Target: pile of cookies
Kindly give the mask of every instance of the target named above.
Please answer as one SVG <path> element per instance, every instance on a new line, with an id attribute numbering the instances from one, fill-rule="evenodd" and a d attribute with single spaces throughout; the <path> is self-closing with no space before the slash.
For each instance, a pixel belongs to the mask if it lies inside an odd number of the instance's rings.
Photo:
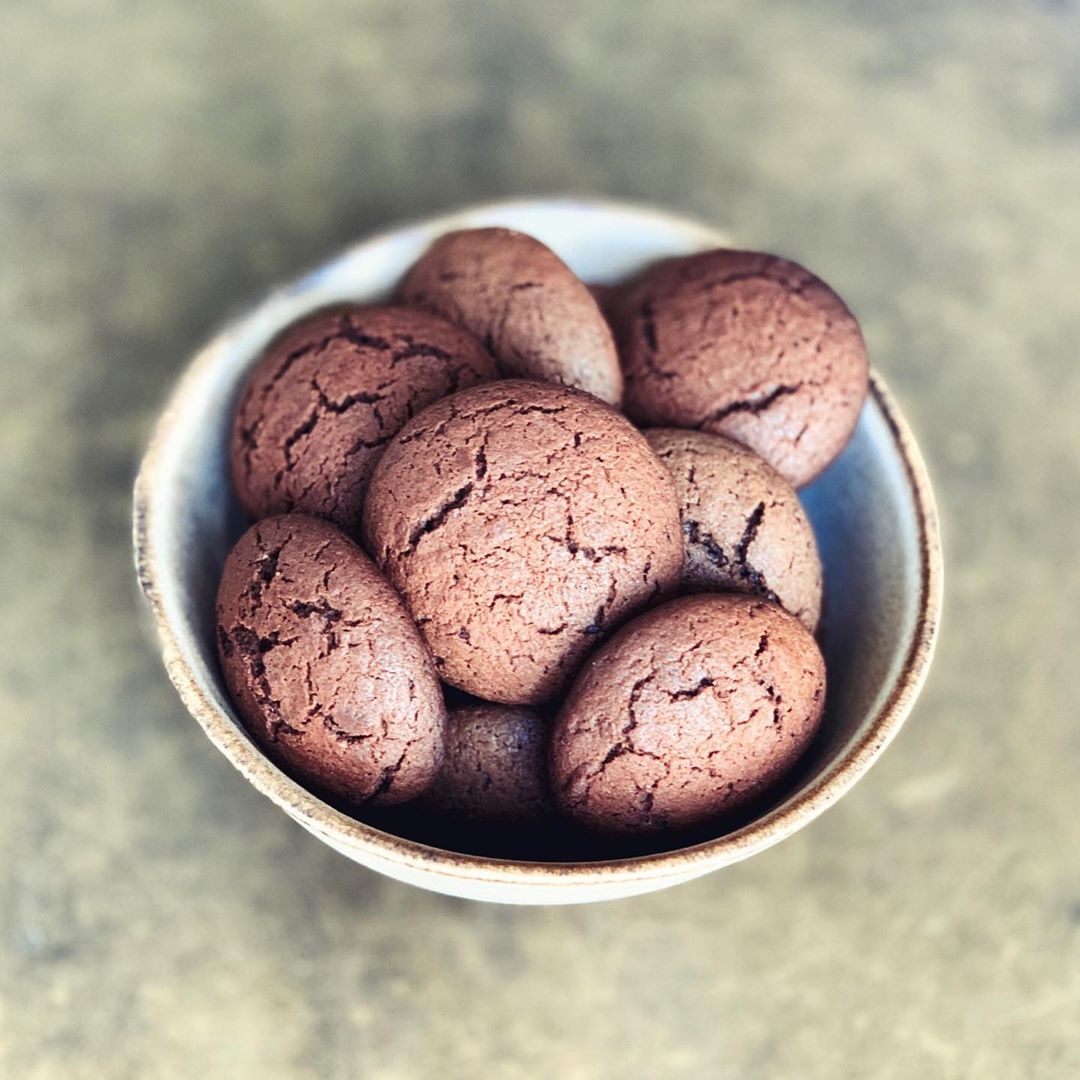
<path id="1" fill-rule="evenodd" d="M 822 605 L 822 572 L 813 532 L 795 493 L 839 455 L 855 427 L 867 390 L 867 354 L 856 320 L 832 290 L 802 267 L 772 255 L 720 250 L 667 260 L 616 286 L 587 286 L 542 242 L 509 229 L 487 228 L 445 234 L 407 272 L 391 305 L 340 304 L 302 318 L 272 341 L 254 367 L 236 405 L 230 457 L 235 492 L 254 523 L 227 556 L 216 604 L 221 667 L 239 717 L 266 755 L 313 791 L 355 811 L 407 803 L 427 819 L 558 830 L 568 822 L 596 833 L 642 836 L 715 825 L 768 792 L 803 753 L 821 722 L 826 668 L 814 636 Z"/>

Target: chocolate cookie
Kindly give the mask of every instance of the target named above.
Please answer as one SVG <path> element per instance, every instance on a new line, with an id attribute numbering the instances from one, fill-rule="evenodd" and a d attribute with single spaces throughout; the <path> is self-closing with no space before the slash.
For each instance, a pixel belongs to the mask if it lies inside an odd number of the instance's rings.
<path id="1" fill-rule="evenodd" d="M 623 380 L 610 328 L 589 290 L 549 248 L 530 236 L 504 228 L 484 228 L 449 233 L 439 238 L 406 275 L 400 292 L 404 301 L 425 306 L 457 322 L 481 338 L 497 358 L 505 374 L 564 384 L 584 390 L 614 405 L 622 399 Z"/>
<path id="2" fill-rule="evenodd" d="M 445 715 L 440 688 L 427 649 L 398 597 L 358 546 L 329 523 L 304 515 L 273 516 L 255 524 L 241 537 L 226 560 L 217 598 L 217 633 L 221 666 L 235 706 L 252 738 L 282 768 L 307 784 L 353 803 L 396 804 L 415 797 L 433 781 L 442 763 Z"/>
<path id="3" fill-rule="evenodd" d="M 558 716 L 552 737 L 551 776 L 556 801 L 578 821 L 596 829 L 619 832 L 645 832 L 688 827 L 746 803 L 781 778 L 800 756 L 819 725 L 825 697 L 825 667 L 814 639 L 798 620 L 773 603 L 737 594 L 707 594 L 676 599 L 633 620 L 589 660 L 573 685 Z"/>
<path id="4" fill-rule="evenodd" d="M 538 382 L 509 380 L 486 384 L 443 399 L 412 420 L 389 445 L 372 478 L 363 516 L 366 546 L 403 595 L 432 650 L 442 678 L 486 700 L 516 704 L 540 703 L 558 693 L 600 634 L 680 581 L 683 545 L 673 480 L 638 431 L 616 412 L 587 394 Z"/>
<path id="5" fill-rule="evenodd" d="M 616 308 L 620 294 L 620 286 L 603 283 L 589 283 L 587 288 L 606 319 L 609 311 Z"/>
<path id="6" fill-rule="evenodd" d="M 384 446 L 410 416 L 443 395 L 497 376 L 494 361 L 477 339 L 461 328 L 429 312 L 396 307 L 341 305 L 314 313 L 291 326 L 270 345 L 249 378 L 236 409 L 231 444 L 231 465 L 234 485 L 241 503 L 253 518 L 296 509 L 330 519 L 349 532 L 356 529 L 366 484 Z"/>
<path id="7" fill-rule="evenodd" d="M 812 480 L 842 451 L 854 429 L 867 391 L 868 365 L 865 345 L 855 318 L 827 285 L 796 263 L 770 255 L 738 251 L 718 250 L 661 262 L 620 292 L 612 316 L 626 378 L 626 413 L 642 424 L 700 429 L 729 436 L 755 450 L 797 488 Z"/>
<path id="8" fill-rule="evenodd" d="M 717 435 L 678 429 L 650 429 L 644 433 L 653 449 L 672 474 L 678 492 L 686 550 L 683 581 L 690 591 L 733 589 L 777 601 L 814 632 L 821 612 L 822 570 L 813 531 L 792 487 L 766 462 L 741 444 Z"/>
<path id="9" fill-rule="evenodd" d="M 440 774 L 422 798 L 426 806 L 478 822 L 510 824 L 541 821 L 552 815 L 553 808 L 547 780 L 548 722 L 532 708 L 482 703 L 450 710 L 447 727 L 445 759 Z"/>

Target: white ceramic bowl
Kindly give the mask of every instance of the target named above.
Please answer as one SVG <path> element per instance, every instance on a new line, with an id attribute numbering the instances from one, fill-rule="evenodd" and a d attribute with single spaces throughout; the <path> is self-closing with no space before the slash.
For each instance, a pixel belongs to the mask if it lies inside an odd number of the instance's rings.
<path id="1" fill-rule="evenodd" d="M 903 725 L 925 677 L 932 654 L 942 595 L 942 560 L 932 492 L 918 449 L 898 409 L 876 372 L 856 433 L 842 456 L 803 494 L 824 558 L 827 596 L 823 638 L 831 687 L 822 732 L 793 780 L 778 792 L 774 804 L 749 824 L 707 842 L 658 854 L 596 862 L 514 862 L 448 852 L 383 832 L 333 809 L 283 773 L 252 743 L 235 717 L 219 673 L 213 633 L 213 606 L 220 567 L 244 520 L 228 483 L 227 444 L 233 400 L 251 362 L 276 331 L 310 309 L 341 299 L 368 301 L 383 298 L 432 239 L 450 229 L 501 224 L 533 234 L 553 248 L 586 281 L 615 281 L 656 258 L 723 245 L 728 239 L 710 227 L 657 210 L 603 201 L 525 200 L 476 207 L 388 232 L 353 246 L 340 256 L 271 295 L 224 330 L 193 358 L 158 422 L 135 486 L 134 524 L 137 571 L 156 622 L 167 670 L 184 703 L 215 745 L 252 784 L 312 833 L 351 859 L 399 880 L 454 896 L 513 903 L 560 904 L 630 896 L 686 881 L 750 856 L 803 827 L 853 787 Z"/>

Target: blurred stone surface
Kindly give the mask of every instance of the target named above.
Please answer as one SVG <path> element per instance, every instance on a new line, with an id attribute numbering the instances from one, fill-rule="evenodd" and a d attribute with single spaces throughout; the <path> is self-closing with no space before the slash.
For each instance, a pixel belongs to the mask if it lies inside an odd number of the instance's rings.
<path id="1" fill-rule="evenodd" d="M 44 0 L 3 8 L 0 123 L 0 545 L 0 1075 L 7 1077 L 467 1077 L 1064 1078 L 1080 1075 L 1080 561 L 1075 553 L 1080 520 L 1080 293 L 1080 12 L 1072 2 L 673 5 L 655 0 L 403 4 L 395 0 L 220 3 Z M 936 665 L 910 724 L 876 769 L 834 811 L 783 845 L 727 871 L 660 895 L 584 909 L 514 910 L 457 902 L 394 884 L 348 863 L 302 831 L 243 782 L 186 716 L 145 634 L 129 556 L 129 483 L 151 420 L 189 352 L 242 303 L 348 242 L 397 219 L 503 194 L 571 191 L 650 200 L 723 224 L 744 244 L 794 256 L 834 285 L 861 318 L 875 363 L 892 383 L 922 440 L 938 486 L 948 551 L 946 618 Z"/>

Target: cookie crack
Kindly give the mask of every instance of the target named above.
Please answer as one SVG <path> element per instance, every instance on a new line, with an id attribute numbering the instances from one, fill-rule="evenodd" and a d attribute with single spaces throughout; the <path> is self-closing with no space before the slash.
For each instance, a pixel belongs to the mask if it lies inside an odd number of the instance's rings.
<path id="1" fill-rule="evenodd" d="M 458 420 L 467 421 L 492 415 L 508 409 L 517 417 L 535 413 L 554 415 L 567 411 L 567 405 L 548 406 L 524 403 L 516 397 L 510 397 L 490 405 L 480 406 L 463 411 L 459 410 L 453 399 L 444 399 L 450 414 L 432 426 L 419 426 L 399 438 L 400 445 L 406 445 L 421 439 L 431 439 L 443 436 L 450 425 Z"/>
<path id="2" fill-rule="evenodd" d="M 371 439 L 358 438 L 346 451 L 344 457 L 348 458 L 363 450 L 375 449 L 384 446 L 391 441 L 393 435 L 390 434 Z"/>
<path id="3" fill-rule="evenodd" d="M 737 271 L 721 277 L 709 279 L 705 287 L 709 290 L 726 287 L 733 284 L 745 281 L 762 280 L 777 284 L 783 283 L 774 274 L 767 270 Z M 788 287 L 790 292 L 800 292 L 805 286 L 806 282 L 796 286 Z"/>
<path id="4" fill-rule="evenodd" d="M 407 742 L 404 749 L 396 762 L 384 768 L 378 784 L 366 801 L 371 802 L 375 801 L 389 790 L 402 767 L 409 752 L 417 740 L 413 738 Z"/>
<path id="5" fill-rule="evenodd" d="M 342 315 L 338 330 L 313 342 L 309 342 L 289 352 L 261 389 L 262 398 L 266 398 L 294 365 L 303 358 L 323 351 L 335 341 L 346 340 L 358 347 L 382 351 L 391 349 L 390 343 L 381 337 L 364 333 L 352 324 L 349 315 Z M 256 420 L 253 424 L 241 427 L 240 436 L 244 446 L 244 465 L 249 476 L 252 470 L 251 456 L 258 447 L 258 430 L 261 420 Z M 286 440 L 284 448 L 289 469 L 294 465 L 290 452 L 295 443 L 313 430 L 319 419 L 317 411 L 310 414 Z M 331 402 L 316 385 L 316 390 L 320 397 L 320 404 L 329 411 L 340 412 L 359 402 L 363 395 L 349 395 L 354 401 L 347 399 L 341 403 Z"/>
<path id="6" fill-rule="evenodd" d="M 261 608 L 265 589 L 273 580 L 277 573 L 279 560 L 281 553 L 284 549 L 284 543 L 282 545 L 262 554 L 257 563 L 258 568 L 256 578 L 250 582 L 246 591 L 249 598 L 252 602 L 252 613 L 256 612 Z"/>
<path id="7" fill-rule="evenodd" d="M 711 678 L 706 676 L 701 678 L 697 684 L 692 687 L 669 692 L 669 697 L 671 702 L 690 700 L 697 697 L 706 690 L 714 686 L 716 682 Z"/>
<path id="8" fill-rule="evenodd" d="M 303 618 L 309 618 L 314 615 L 318 615 L 331 623 L 341 621 L 343 614 L 341 610 L 333 607 L 325 598 L 321 598 L 317 603 L 302 601 L 295 601 L 288 606 L 292 612 Z"/>
<path id="9" fill-rule="evenodd" d="M 454 511 L 463 507 L 479 483 L 488 475 L 488 460 L 486 454 L 489 436 L 485 433 L 480 445 L 474 452 L 474 477 L 456 490 L 452 497 L 441 504 L 435 512 L 430 515 L 410 532 L 407 548 L 402 554 L 406 554 L 414 550 L 423 537 L 438 529 Z"/>
<path id="10" fill-rule="evenodd" d="M 359 347 L 375 349 L 381 351 L 391 349 L 390 343 L 381 337 L 364 333 L 352 323 L 350 315 L 343 314 L 337 331 L 326 335 L 317 341 L 308 343 L 288 353 L 263 389 L 264 396 L 272 389 L 297 361 L 310 354 L 324 351 L 333 341 L 346 340 Z"/>
<path id="11" fill-rule="evenodd" d="M 766 507 L 764 502 L 759 502 L 749 516 L 747 517 L 743 533 L 735 548 L 735 556 L 737 561 L 743 565 L 747 564 L 747 557 L 749 548 L 756 536 L 764 516 Z"/>
<path id="12" fill-rule="evenodd" d="M 514 415 L 521 416 L 534 414 L 549 415 L 558 415 L 567 411 L 567 405 L 546 406 L 538 404 L 528 404 L 523 406 L 518 407 Z"/>
<path id="13" fill-rule="evenodd" d="M 262 394 L 265 398 L 296 362 L 306 356 L 323 350 L 333 341 L 339 338 L 341 334 L 333 334 L 323 338 L 316 342 L 304 345 L 288 353 L 271 378 L 262 388 Z"/>
<path id="14" fill-rule="evenodd" d="M 661 367 L 657 358 L 659 347 L 658 331 L 655 318 L 655 310 L 652 300 L 647 298 L 642 303 L 639 309 L 639 317 L 641 333 L 645 347 L 642 359 L 644 365 L 651 375 L 657 378 L 665 380 L 671 380 L 678 377 L 678 372 Z"/>
<path id="15" fill-rule="evenodd" d="M 771 589 L 763 572 L 749 562 L 749 549 L 755 538 L 765 515 L 766 507 L 765 502 L 759 502 L 746 519 L 743 532 L 730 557 L 722 545 L 697 520 L 684 520 L 682 530 L 687 542 L 702 550 L 713 565 L 734 577 L 750 591 L 766 600 L 779 603 L 779 596 Z"/>
<path id="16" fill-rule="evenodd" d="M 618 587 L 616 582 L 613 578 L 609 583 L 608 591 L 605 600 L 599 605 L 592 621 L 582 632 L 587 635 L 596 635 L 602 633 L 605 628 L 610 609 L 614 603 L 617 596 Z"/>
<path id="17" fill-rule="evenodd" d="M 293 447 L 302 439 L 311 433 L 317 425 L 320 417 L 319 409 L 317 407 L 286 439 L 283 444 L 283 450 L 287 465 L 287 469 L 291 469 L 296 464 L 292 454 Z M 278 473 L 279 481 L 282 474 Z"/>
<path id="18" fill-rule="evenodd" d="M 631 736 L 637 725 L 636 705 L 648 684 L 655 680 L 657 673 L 653 672 L 639 679 L 633 684 L 627 703 L 627 720 L 620 732 L 617 741 L 613 743 L 598 766 L 581 777 L 584 766 L 575 769 L 562 784 L 562 790 L 568 794 L 571 787 L 581 785 L 581 794 L 573 803 L 578 804 L 588 799 L 593 784 L 613 761 L 627 753 L 656 759 L 666 766 L 656 755 L 633 746 Z"/>
<path id="19" fill-rule="evenodd" d="M 710 560 L 719 568 L 727 568 L 729 561 L 726 552 L 711 533 L 703 529 L 697 520 L 684 520 L 682 524 L 682 530 L 687 542 L 701 548 Z"/>
<path id="20" fill-rule="evenodd" d="M 361 348 L 372 349 L 379 351 L 388 351 L 393 347 L 389 341 L 379 336 L 366 333 L 352 322 L 350 317 L 347 315 L 343 317 L 340 333 L 335 337 L 340 337 Z"/>
<path id="21" fill-rule="evenodd" d="M 449 364 L 455 359 L 450 352 L 437 346 L 426 343 L 419 343 L 410 341 L 406 347 L 395 352 L 391 359 L 391 364 L 395 365 L 401 362 L 418 357 L 424 357 L 441 360 Z"/>
<path id="22" fill-rule="evenodd" d="M 726 405 L 705 416 L 699 423 L 699 427 L 709 424 L 715 424 L 733 414 L 742 413 L 758 414 L 768 409 L 782 398 L 799 392 L 806 384 L 802 382 L 791 384 L 779 384 L 763 395 L 743 399 Z"/>
<path id="23" fill-rule="evenodd" d="M 331 399 L 325 392 L 316 379 L 312 377 L 311 386 L 316 391 L 320 408 L 326 412 L 334 414 L 341 414 L 359 404 L 373 405 L 386 399 L 387 395 L 381 393 L 359 392 L 352 393 L 339 400 Z"/>
<path id="24" fill-rule="evenodd" d="M 362 743 L 372 738 L 377 733 L 371 732 L 364 734 L 347 732 L 338 725 L 331 714 L 322 714 L 321 719 L 326 730 L 337 743 L 344 745 L 354 745 Z"/>
<path id="25" fill-rule="evenodd" d="M 282 714 L 280 699 L 274 698 L 263 656 L 274 648 L 292 644 L 296 638 L 282 640 L 278 631 L 262 638 L 249 627 L 243 624 L 232 627 L 231 636 L 219 626 L 219 636 L 230 637 L 236 650 L 248 665 L 249 676 L 253 684 L 252 689 L 256 702 L 262 713 L 270 741 L 276 741 L 279 735 L 302 735 L 302 731 L 288 723 Z M 226 656 L 232 655 L 222 646 Z"/>
<path id="26" fill-rule="evenodd" d="M 635 682 L 632 686 L 627 705 L 628 719 L 622 730 L 623 742 L 628 743 L 627 737 L 636 729 L 638 722 L 636 711 L 637 703 L 647 685 L 655 680 L 657 674 L 653 672 Z"/>
<path id="27" fill-rule="evenodd" d="M 295 601 L 288 605 L 288 609 L 298 616 L 305 619 L 317 617 L 323 620 L 320 632 L 326 637 L 326 653 L 328 654 L 338 647 L 339 641 L 337 629 L 338 625 L 351 628 L 357 625 L 357 620 L 343 620 L 343 614 L 341 610 L 332 606 L 325 598 L 320 598 L 317 602 Z"/>
<path id="28" fill-rule="evenodd" d="M 650 352 L 655 353 L 658 349 L 658 336 L 655 321 L 655 310 L 651 300 L 646 300 L 641 304 L 640 313 L 642 334 L 646 345 Z"/>
<path id="29" fill-rule="evenodd" d="M 480 481 L 486 477 L 488 470 L 488 462 L 486 453 L 489 437 L 488 433 L 485 433 L 481 444 L 475 452 L 474 457 L 475 481 Z"/>
<path id="30" fill-rule="evenodd" d="M 445 502 L 433 513 L 412 530 L 409 536 L 409 548 L 414 549 L 422 538 L 438 529 L 454 511 L 464 506 L 475 486 L 473 481 L 470 481 L 457 490 L 451 498 Z"/>

